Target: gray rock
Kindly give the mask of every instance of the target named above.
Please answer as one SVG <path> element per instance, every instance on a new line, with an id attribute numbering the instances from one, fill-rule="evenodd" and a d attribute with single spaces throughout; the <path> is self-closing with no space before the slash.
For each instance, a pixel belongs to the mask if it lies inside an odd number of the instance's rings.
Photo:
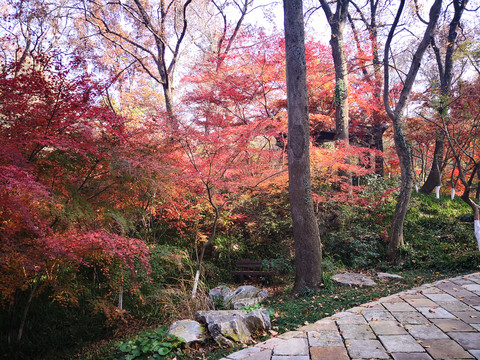
<path id="1" fill-rule="evenodd" d="M 228 287 L 224 285 L 221 285 L 214 288 L 209 291 L 209 297 L 214 303 L 218 303 L 219 302 L 223 303 L 225 302 L 225 298 L 229 296 L 233 293 L 233 290 Z"/>
<path id="2" fill-rule="evenodd" d="M 395 274 L 386 273 L 382 272 L 378 272 L 376 276 L 381 279 L 403 279 L 403 277 L 399 275 Z"/>
<path id="3" fill-rule="evenodd" d="M 263 299 L 264 298 L 254 297 L 256 298 L 251 298 L 241 299 L 235 302 L 230 306 L 235 310 L 239 310 L 245 307 L 247 307 L 255 305 L 260 303 Z"/>
<path id="4" fill-rule="evenodd" d="M 168 333 L 184 339 L 187 343 L 198 342 L 202 342 L 207 338 L 205 329 L 199 322 L 191 320 L 181 320 L 172 324 L 169 329 Z"/>
<path id="5" fill-rule="evenodd" d="M 270 319 L 267 311 L 263 309 L 257 309 L 245 314 L 245 311 L 231 310 L 203 311 L 197 312 L 196 317 L 198 321 L 206 324 L 209 332 L 212 337 L 218 344 L 231 346 L 236 342 L 241 342 L 245 343 L 249 341 L 252 333 L 258 330 L 266 330 L 270 329 Z"/>
<path id="6" fill-rule="evenodd" d="M 357 273 L 344 273 L 342 274 L 338 274 L 331 277 L 332 280 L 338 283 L 351 286 L 376 286 L 376 283 L 369 277 L 365 275 Z"/>
<path id="7" fill-rule="evenodd" d="M 233 308 L 233 304 L 234 304 L 240 300 L 255 298 L 260 291 L 259 289 L 254 286 L 249 285 L 245 285 L 239 287 L 233 292 L 224 298 L 225 299 L 225 303 L 228 307 Z"/>

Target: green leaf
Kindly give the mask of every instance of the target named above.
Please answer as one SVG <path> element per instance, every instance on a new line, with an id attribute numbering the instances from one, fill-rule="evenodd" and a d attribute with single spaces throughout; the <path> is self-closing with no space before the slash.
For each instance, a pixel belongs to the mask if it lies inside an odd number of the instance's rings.
<path id="1" fill-rule="evenodd" d="M 162 347 L 158 349 L 157 352 L 159 355 L 164 356 L 168 354 L 169 354 L 171 349 L 170 348 Z"/>

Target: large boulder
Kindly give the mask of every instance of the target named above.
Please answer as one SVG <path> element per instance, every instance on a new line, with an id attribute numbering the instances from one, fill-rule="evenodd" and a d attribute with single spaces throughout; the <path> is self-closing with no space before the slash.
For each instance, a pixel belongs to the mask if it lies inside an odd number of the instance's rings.
<path id="1" fill-rule="evenodd" d="M 259 303 L 265 299 L 268 295 L 267 289 L 261 290 L 254 286 L 248 285 L 238 287 L 233 293 L 227 295 L 224 299 L 225 307 L 237 310 L 243 307 L 248 306 L 252 306 Z"/>
<path id="2" fill-rule="evenodd" d="M 174 335 L 183 339 L 188 343 L 197 342 L 202 342 L 207 338 L 207 334 L 204 327 L 200 323 L 196 321 L 190 320 L 181 320 L 172 324 L 168 330 L 168 333 Z"/>
<path id="3" fill-rule="evenodd" d="M 269 330 L 271 325 L 269 314 L 265 309 L 257 309 L 247 313 L 243 311 L 233 310 L 198 311 L 196 315 L 196 319 L 201 322 L 206 324 L 209 332 L 213 339 L 220 345 L 224 345 L 231 346 L 239 342 L 246 343 L 250 341 L 252 333 L 261 330 Z"/>
<path id="4" fill-rule="evenodd" d="M 342 274 L 338 274 L 331 277 L 332 280 L 336 282 L 344 285 L 355 286 L 376 286 L 376 283 L 369 277 L 365 275 L 358 273 L 344 273 Z"/>

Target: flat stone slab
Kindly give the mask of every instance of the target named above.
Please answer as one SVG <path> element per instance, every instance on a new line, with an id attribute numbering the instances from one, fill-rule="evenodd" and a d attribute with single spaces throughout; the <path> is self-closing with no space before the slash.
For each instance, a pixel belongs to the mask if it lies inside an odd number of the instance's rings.
<path id="1" fill-rule="evenodd" d="M 480 350 L 480 333 L 478 332 L 452 332 L 447 334 L 458 343 L 466 349 L 469 350 Z"/>
<path id="2" fill-rule="evenodd" d="M 314 360 L 350 360 L 346 348 L 343 346 L 336 347 L 311 347 L 310 350 L 311 359 Z"/>
<path id="3" fill-rule="evenodd" d="M 446 332 L 467 332 L 474 331 L 474 328 L 468 324 L 460 320 L 456 319 L 432 319 L 432 322 L 443 331 Z"/>
<path id="4" fill-rule="evenodd" d="M 351 358 L 364 358 L 368 359 L 372 358 L 379 359 L 388 359 L 390 358 L 381 343 L 377 340 L 348 340 L 346 344 L 348 352 Z"/>
<path id="5" fill-rule="evenodd" d="M 449 337 L 446 334 L 433 324 L 429 324 L 425 325 L 408 325 L 406 328 L 411 335 L 417 340 L 434 339 L 444 339 Z"/>
<path id="6" fill-rule="evenodd" d="M 472 309 L 471 310 L 465 311 L 453 312 L 454 315 L 465 322 L 471 324 L 480 324 L 480 312 Z"/>
<path id="7" fill-rule="evenodd" d="M 393 353 L 391 354 L 394 360 L 430 360 L 433 358 L 426 353 L 424 352 L 422 353 Z"/>
<path id="8" fill-rule="evenodd" d="M 440 307 L 421 307 L 417 309 L 427 318 L 430 319 L 436 318 L 445 319 L 455 319 L 456 317 L 452 314 L 446 310 Z"/>
<path id="9" fill-rule="evenodd" d="M 423 347 L 425 347 L 426 351 L 435 359 L 470 359 L 475 358 L 466 351 L 458 344 L 454 341 L 449 339 L 435 339 L 433 340 L 426 340 L 422 342 Z"/>
<path id="10" fill-rule="evenodd" d="M 393 314 L 397 321 L 403 324 L 427 324 L 431 322 L 428 319 L 418 312 L 417 312 L 398 311 L 400 312 L 391 312 L 391 314 Z"/>
<path id="11" fill-rule="evenodd" d="M 376 336 L 369 325 L 364 325 L 352 324 L 353 325 L 344 324 L 340 325 L 341 336 L 345 339 L 357 339 L 361 340 L 376 339 Z"/>
<path id="12" fill-rule="evenodd" d="M 321 332 L 308 332 L 308 339 L 310 346 L 316 347 L 335 346 L 343 346 L 343 341 L 338 331 L 323 331 Z"/>
<path id="13" fill-rule="evenodd" d="M 403 277 L 399 275 L 395 274 L 388 273 L 382 272 L 378 272 L 376 276 L 377 277 L 381 279 L 403 279 Z"/>
<path id="14" fill-rule="evenodd" d="M 413 352 L 423 352 L 424 348 L 410 335 L 393 335 L 391 336 L 383 335 L 378 337 L 385 348 L 389 352 L 404 352 L 408 353 Z"/>
<path id="15" fill-rule="evenodd" d="M 386 302 L 382 302 L 383 306 L 388 310 L 392 312 L 397 311 L 407 311 L 412 312 L 417 310 L 409 304 L 401 300 L 402 301 L 392 302 L 388 301 Z"/>
<path id="16" fill-rule="evenodd" d="M 304 338 L 291 338 L 293 339 L 286 340 L 278 345 L 273 349 L 273 356 L 279 355 L 286 356 L 308 356 L 309 352 L 307 340 Z"/>
<path id="17" fill-rule="evenodd" d="M 388 311 L 383 309 L 384 310 L 374 309 L 360 309 L 359 311 L 364 317 L 367 321 L 382 321 L 395 320 L 395 319 L 391 312 Z"/>
<path id="18" fill-rule="evenodd" d="M 344 285 L 355 286 L 376 286 L 376 284 L 371 277 L 367 276 L 363 274 L 355 273 L 344 273 L 342 274 L 338 274 L 331 277 L 332 280 L 336 282 Z"/>
<path id="19" fill-rule="evenodd" d="M 407 332 L 399 322 L 395 321 L 374 321 L 369 323 L 369 324 L 377 336 L 378 335 L 405 335 L 409 334 Z"/>

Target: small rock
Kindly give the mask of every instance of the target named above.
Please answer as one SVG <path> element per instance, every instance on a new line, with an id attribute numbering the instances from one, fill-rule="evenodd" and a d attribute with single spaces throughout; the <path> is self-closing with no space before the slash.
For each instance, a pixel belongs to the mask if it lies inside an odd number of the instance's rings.
<path id="1" fill-rule="evenodd" d="M 226 304 L 225 299 L 230 296 L 233 292 L 233 290 L 229 288 L 230 287 L 224 285 L 220 285 L 212 289 L 208 292 L 208 296 L 210 299 L 215 304 L 221 304 L 221 306 L 225 306 Z"/>
<path id="2" fill-rule="evenodd" d="M 357 273 L 344 273 L 342 274 L 338 274 L 331 277 L 332 280 L 338 283 L 351 286 L 376 286 L 376 283 L 369 277 L 365 275 Z"/>
<path id="3" fill-rule="evenodd" d="M 209 332 L 212 337 L 218 344 L 231 346 L 236 342 L 241 342 L 245 343 L 249 341 L 252 333 L 258 330 L 269 330 L 271 325 L 268 313 L 265 309 L 256 309 L 247 314 L 243 311 L 228 310 L 206 311 L 199 311 L 196 315 L 197 320 L 206 324 Z"/>
<path id="4" fill-rule="evenodd" d="M 403 279 L 403 277 L 399 275 L 395 274 L 386 273 L 382 272 L 378 272 L 376 276 L 381 279 Z"/>
<path id="5" fill-rule="evenodd" d="M 207 338 L 205 329 L 199 322 L 191 320 L 181 320 L 172 324 L 169 329 L 168 333 L 184 339 L 187 343 L 198 342 L 202 342 Z"/>

